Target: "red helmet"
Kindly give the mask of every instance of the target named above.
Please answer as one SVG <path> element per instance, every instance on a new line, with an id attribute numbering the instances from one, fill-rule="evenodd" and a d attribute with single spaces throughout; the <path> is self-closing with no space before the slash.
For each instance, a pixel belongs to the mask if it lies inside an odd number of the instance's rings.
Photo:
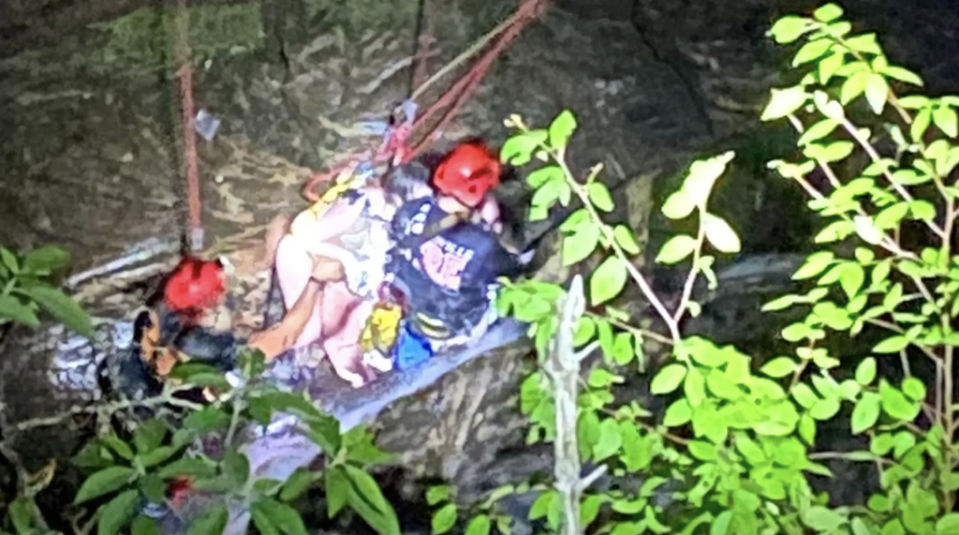
<path id="1" fill-rule="evenodd" d="M 451 151 L 437 168 L 433 178 L 433 185 L 441 193 L 452 196 L 462 203 L 470 207 L 477 207 L 485 197 L 486 193 L 498 186 L 500 178 L 501 166 L 497 155 L 481 142 L 468 142 L 460 145 Z"/>
<path id="2" fill-rule="evenodd" d="M 216 306 L 225 293 L 222 265 L 217 261 L 205 261 L 188 257 L 182 260 L 166 283 L 164 290 L 164 299 L 167 306 L 172 312 L 195 312 Z"/>

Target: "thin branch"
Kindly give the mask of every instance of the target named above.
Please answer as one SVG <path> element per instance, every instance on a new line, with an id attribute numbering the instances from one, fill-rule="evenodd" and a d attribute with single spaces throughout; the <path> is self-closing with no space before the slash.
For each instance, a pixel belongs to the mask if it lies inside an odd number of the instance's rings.
<path id="1" fill-rule="evenodd" d="M 673 317 L 673 321 L 677 323 L 681 320 L 686 311 L 691 297 L 699 269 L 699 263 L 702 247 L 705 241 L 705 225 L 704 220 L 705 210 L 700 209 L 699 220 L 699 226 L 696 239 L 697 243 L 693 253 L 692 266 L 685 281 L 680 302 L 675 311 Z"/>
<path id="2" fill-rule="evenodd" d="M 653 331 L 642 329 L 621 321 L 603 315 L 588 311 L 586 315 L 590 317 L 603 320 L 620 329 L 627 331 L 644 338 L 648 338 L 664 345 L 673 345 L 674 341 L 667 337 Z"/>
<path id="3" fill-rule="evenodd" d="M 840 121 L 843 127 L 859 144 L 864 150 L 873 162 L 877 163 L 881 160 L 881 156 L 867 139 L 863 139 L 853 123 L 844 117 Z M 910 193 L 900 184 L 894 180 L 888 169 L 883 169 L 883 175 L 901 197 L 908 202 L 912 202 L 914 200 Z M 926 222 L 927 226 L 936 234 L 941 237 L 945 236 L 944 230 L 931 220 Z"/>
<path id="4" fill-rule="evenodd" d="M 555 150 L 549 149 L 553 155 L 554 159 L 563 171 L 568 183 L 573 191 L 583 204 L 592 221 L 599 226 L 601 232 L 615 254 L 625 266 L 630 276 L 639 287 L 644 296 L 667 325 L 672 338 L 678 342 L 681 338 L 677 322 L 673 320 L 671 315 L 644 277 L 633 264 L 629 257 L 618 244 L 611 228 L 602 219 L 589 199 L 588 193 L 582 185 L 574 179 L 572 173 L 561 154 L 557 154 Z"/>
<path id="5" fill-rule="evenodd" d="M 41 427 L 45 427 L 57 425 L 69 418 L 83 414 L 105 414 L 109 415 L 127 409 L 141 407 L 152 407 L 165 404 L 193 410 L 201 410 L 203 406 L 196 403 L 174 397 L 177 393 L 193 389 L 195 386 L 183 386 L 169 387 L 158 396 L 139 400 L 125 400 L 112 403 L 83 407 L 75 406 L 68 411 L 54 416 L 35 418 L 18 423 L 13 426 L 19 432 Z"/>
<path id="6" fill-rule="evenodd" d="M 819 452 L 815 453 L 808 454 L 808 460 L 844 460 L 858 462 L 867 462 L 853 459 L 851 454 L 846 452 Z M 876 456 L 875 458 L 870 460 L 869 462 L 875 461 L 889 465 L 894 464 L 893 461 Z"/>

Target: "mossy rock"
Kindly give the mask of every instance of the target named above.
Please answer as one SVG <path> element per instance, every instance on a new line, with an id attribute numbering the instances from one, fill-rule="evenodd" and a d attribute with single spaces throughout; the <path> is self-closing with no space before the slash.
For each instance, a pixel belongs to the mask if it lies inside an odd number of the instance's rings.
<path id="1" fill-rule="evenodd" d="M 107 24 L 112 35 L 102 52 L 104 61 L 109 64 L 142 69 L 172 68 L 174 64 L 178 36 L 177 25 L 178 8 L 143 8 Z M 263 46 L 265 37 L 259 4 L 246 4 L 192 7 L 188 8 L 189 24 L 188 41 L 194 62 L 224 55 L 233 55 L 257 50 Z"/>
<path id="2" fill-rule="evenodd" d="M 342 28 L 348 37 L 358 37 L 369 31 L 381 31 L 395 28 L 404 25 L 416 25 L 419 14 L 420 2 L 416 0 L 397 0 L 386 2 L 379 0 L 303 0 L 312 26 L 322 29 L 332 27 Z"/>

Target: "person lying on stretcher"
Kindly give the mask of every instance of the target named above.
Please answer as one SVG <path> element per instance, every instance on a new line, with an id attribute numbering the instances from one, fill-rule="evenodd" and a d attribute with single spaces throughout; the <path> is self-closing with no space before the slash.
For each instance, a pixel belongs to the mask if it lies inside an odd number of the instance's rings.
<path id="1" fill-rule="evenodd" d="M 433 191 L 421 172 L 412 174 L 401 168 L 389 173 L 380 180 L 380 184 L 372 183 L 351 191 L 346 191 L 338 198 L 302 213 L 291 223 L 284 218 L 276 218 L 271 234 L 279 236 L 274 261 L 277 277 L 286 306 L 290 307 L 300 295 L 309 271 L 311 254 L 322 254 L 340 261 L 344 266 L 345 280 L 327 283 L 317 307 L 294 346 L 300 348 L 317 342 L 322 346 L 336 373 L 356 388 L 376 378 L 374 370 L 387 371 L 393 366 L 387 358 L 363 352 L 362 335 L 381 298 L 388 252 L 393 244 L 389 235 L 391 222 L 398 207 L 407 202 L 432 195 Z M 493 199 L 489 198 L 479 216 L 490 229 L 498 224 L 498 207 Z M 451 152 L 447 160 L 464 151 L 461 146 Z M 419 169 L 426 169 L 421 164 L 412 164 Z"/>

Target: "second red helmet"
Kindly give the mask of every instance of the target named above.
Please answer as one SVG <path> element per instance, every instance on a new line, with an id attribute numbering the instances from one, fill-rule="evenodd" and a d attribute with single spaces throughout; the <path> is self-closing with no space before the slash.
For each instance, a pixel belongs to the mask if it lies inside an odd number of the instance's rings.
<path id="1" fill-rule="evenodd" d="M 441 193 L 452 196 L 465 205 L 471 207 L 476 207 L 482 202 L 488 192 L 499 185 L 501 170 L 501 165 L 497 155 L 482 142 L 472 141 L 459 145 L 446 156 L 436 170 L 433 177 L 433 185 Z"/>

